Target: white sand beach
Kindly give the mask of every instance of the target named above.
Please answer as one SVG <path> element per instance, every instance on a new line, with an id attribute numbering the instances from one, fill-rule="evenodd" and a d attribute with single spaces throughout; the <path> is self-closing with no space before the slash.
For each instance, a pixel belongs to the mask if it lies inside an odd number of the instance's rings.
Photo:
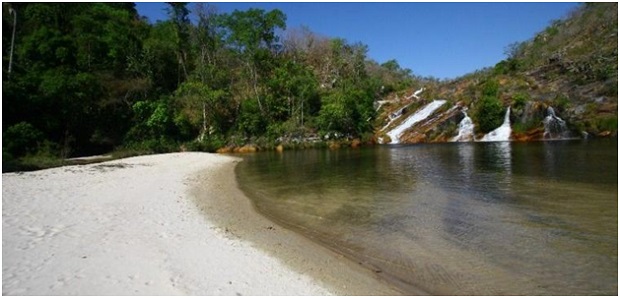
<path id="1" fill-rule="evenodd" d="M 254 211 L 250 202 L 237 187 L 233 169 L 240 158 L 203 153 L 177 153 L 136 157 L 95 164 L 63 167 L 33 172 L 2 174 L 2 295 L 399 295 L 398 291 L 373 276 L 370 271 L 297 234 L 275 225 Z"/>

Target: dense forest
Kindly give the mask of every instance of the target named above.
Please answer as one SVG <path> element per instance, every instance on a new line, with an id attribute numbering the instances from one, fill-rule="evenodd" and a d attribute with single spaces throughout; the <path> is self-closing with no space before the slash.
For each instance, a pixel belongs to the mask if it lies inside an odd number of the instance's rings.
<path id="1" fill-rule="evenodd" d="M 169 19 L 152 24 L 137 13 L 133 3 L 3 3 L 3 161 L 37 156 L 66 157 L 105 153 L 114 150 L 132 150 L 138 152 L 162 152 L 184 150 L 213 151 L 220 147 L 248 144 L 271 146 L 304 138 L 347 137 L 371 138 L 375 113 L 373 102 L 384 94 L 411 86 L 417 80 L 409 69 L 402 69 L 395 59 L 381 64 L 367 58 L 367 46 L 337 38 L 322 37 L 305 28 L 286 28 L 286 16 L 279 10 L 267 11 L 256 9 L 220 14 L 215 6 L 199 3 L 190 11 L 186 3 L 170 3 L 168 9 Z"/>
<path id="2" fill-rule="evenodd" d="M 411 112 L 429 100 L 444 97 L 451 106 L 470 107 L 478 133 L 488 132 L 501 123 L 506 105 L 513 107 L 514 136 L 525 135 L 540 128 L 540 113 L 544 118 L 544 108 L 551 105 L 563 116 L 567 116 L 572 131 L 616 136 L 617 130 L 617 3 L 584 4 L 565 19 L 556 21 L 533 39 L 508 45 L 506 52 L 507 58 L 496 65 L 453 80 L 417 76 L 394 60 L 380 63 L 369 58 L 367 46 L 359 42 L 321 36 L 306 28 L 286 28 L 286 15 L 278 10 L 266 11 L 259 9 L 220 14 L 215 6 L 201 2 L 191 7 L 185 3 L 168 3 L 168 20 L 153 23 L 138 14 L 133 3 L 3 3 L 3 117 L 2 130 L 3 170 L 35 168 L 63 164 L 66 158 L 115 152 L 117 156 L 186 150 L 213 151 L 248 146 L 251 150 L 276 148 L 371 143 L 380 138 L 389 115 L 397 110 Z M 436 126 L 427 128 L 405 142 L 445 141 L 454 134 L 462 113 L 457 109 Z M 425 87 L 423 99 L 413 99 L 411 93 Z"/>

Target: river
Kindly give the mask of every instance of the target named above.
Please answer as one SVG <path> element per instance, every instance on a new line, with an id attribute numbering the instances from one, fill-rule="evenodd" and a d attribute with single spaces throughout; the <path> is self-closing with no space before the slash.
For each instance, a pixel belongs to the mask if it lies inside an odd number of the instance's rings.
<path id="1" fill-rule="evenodd" d="M 264 152 L 245 156 L 237 168 L 237 178 L 242 189 L 252 200 L 258 211 L 275 221 L 353 259 L 408 293 L 419 291 L 435 295 L 618 295 L 618 154 L 617 139 L 514 143 L 509 142 L 388 145 L 357 149 Z"/>

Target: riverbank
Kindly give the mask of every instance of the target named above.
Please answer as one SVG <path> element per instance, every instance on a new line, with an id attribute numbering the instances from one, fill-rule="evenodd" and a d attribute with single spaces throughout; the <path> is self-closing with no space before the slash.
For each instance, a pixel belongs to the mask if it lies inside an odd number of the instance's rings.
<path id="1" fill-rule="evenodd" d="M 135 157 L 96 164 L 61 167 L 36 172 L 3 174 L 3 295 L 331 295 L 393 295 L 399 293 L 359 266 L 332 252 L 270 222 L 255 212 L 247 198 L 236 187 L 233 169 L 239 158 L 201 153 L 178 153 Z"/>

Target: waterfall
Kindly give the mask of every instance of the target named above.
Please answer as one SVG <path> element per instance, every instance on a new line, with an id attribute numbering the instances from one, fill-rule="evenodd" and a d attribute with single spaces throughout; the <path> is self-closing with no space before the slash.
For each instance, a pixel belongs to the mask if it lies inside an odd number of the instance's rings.
<path id="1" fill-rule="evenodd" d="M 481 139 L 479 141 L 487 142 L 498 141 L 509 141 L 512 130 L 510 124 L 510 108 L 509 106 L 505 115 L 504 121 L 502 125 L 496 129 L 487 134 Z"/>
<path id="2" fill-rule="evenodd" d="M 422 88 L 417 90 L 411 95 L 405 98 L 408 99 L 414 98 L 419 99 L 419 94 L 421 94 L 425 89 L 423 86 Z"/>
<path id="3" fill-rule="evenodd" d="M 400 143 L 400 137 L 404 131 L 410 128 L 417 123 L 427 118 L 435 112 L 441 106 L 446 103 L 446 100 L 434 100 L 408 118 L 402 123 L 387 133 L 387 134 L 391 139 L 391 144 L 395 144 Z"/>
<path id="4" fill-rule="evenodd" d="M 545 139 L 559 139 L 568 137 L 568 130 L 566 124 L 564 120 L 556 116 L 554 109 L 550 105 L 547 109 L 547 115 L 543 121 L 545 130 L 543 137 Z"/>
<path id="5" fill-rule="evenodd" d="M 464 109 L 463 111 L 462 111 L 465 117 L 460 121 L 458 129 L 458 135 L 454 137 L 451 141 L 454 142 L 463 142 L 472 141 L 474 137 L 474 125 L 472 120 L 468 115 Z"/>
<path id="6" fill-rule="evenodd" d="M 425 89 L 423 86 L 422 88 L 414 92 L 413 97 L 416 97 L 414 98 L 419 99 L 419 94 L 421 94 Z"/>

